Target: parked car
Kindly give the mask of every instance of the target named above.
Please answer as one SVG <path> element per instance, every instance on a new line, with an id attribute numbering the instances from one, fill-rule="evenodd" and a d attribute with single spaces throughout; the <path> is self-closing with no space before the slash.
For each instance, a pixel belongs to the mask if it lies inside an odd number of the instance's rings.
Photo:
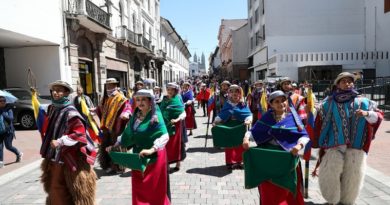
<path id="1" fill-rule="evenodd" d="M 31 103 L 32 94 L 29 90 L 21 88 L 7 88 L 3 90 L 5 90 L 9 92 L 19 99 L 14 103 L 14 110 L 13 108 L 14 116 L 14 124 L 24 129 L 36 129 L 36 123 L 33 111 L 32 102 Z M 46 100 L 39 97 L 38 98 L 39 102 L 43 105 L 50 104 L 51 102 L 50 100 Z"/>

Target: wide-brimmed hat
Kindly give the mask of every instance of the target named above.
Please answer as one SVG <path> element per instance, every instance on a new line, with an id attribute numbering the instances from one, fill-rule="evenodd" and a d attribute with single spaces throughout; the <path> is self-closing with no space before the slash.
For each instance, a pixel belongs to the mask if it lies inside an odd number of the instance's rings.
<path id="1" fill-rule="evenodd" d="M 192 85 L 188 82 L 184 82 L 183 85 L 183 86 L 186 85 L 190 86 Z"/>
<path id="2" fill-rule="evenodd" d="M 241 87 L 235 84 L 229 86 L 229 91 L 232 90 L 241 90 Z"/>
<path id="3" fill-rule="evenodd" d="M 160 87 L 158 86 L 154 86 L 153 90 L 154 89 L 160 89 Z"/>
<path id="4" fill-rule="evenodd" d="M 225 85 L 230 86 L 232 84 L 228 81 L 226 80 L 222 82 L 221 85 L 221 86 L 225 84 Z"/>
<path id="5" fill-rule="evenodd" d="M 271 103 L 272 101 L 273 100 L 278 97 L 285 97 L 287 100 L 287 95 L 282 91 L 280 90 L 279 90 L 272 92 L 268 97 L 268 102 Z"/>
<path id="6" fill-rule="evenodd" d="M 141 81 L 137 81 L 135 84 L 135 85 L 139 84 L 143 85 L 145 84 Z"/>
<path id="7" fill-rule="evenodd" d="M 119 84 L 119 80 L 118 82 L 117 79 L 113 78 L 110 78 L 106 79 L 105 85 L 106 84 Z"/>
<path id="8" fill-rule="evenodd" d="M 177 90 L 179 90 L 179 85 L 175 84 L 177 83 L 172 82 L 170 83 L 168 83 L 166 87 L 169 88 L 173 88 Z"/>
<path id="9" fill-rule="evenodd" d="M 286 78 L 281 79 L 279 83 L 281 86 L 284 82 L 288 82 L 292 83 L 291 79 L 288 77 L 284 77 Z"/>
<path id="10" fill-rule="evenodd" d="M 154 98 L 154 94 L 151 90 L 145 89 L 141 89 L 137 91 L 134 95 L 134 97 L 146 97 L 154 99 L 152 98 Z"/>
<path id="11" fill-rule="evenodd" d="M 52 90 L 52 87 L 55 86 L 60 86 L 64 87 L 70 91 L 68 92 L 73 92 L 73 89 L 70 84 L 64 81 L 60 80 L 57 80 L 53 82 L 48 85 L 49 89 Z"/>
<path id="12" fill-rule="evenodd" d="M 339 81 L 343 78 L 344 78 L 348 77 L 353 79 L 354 83 L 356 79 L 356 76 L 354 74 L 347 72 L 343 72 L 339 74 L 334 81 L 334 85 L 337 85 Z"/>
<path id="13" fill-rule="evenodd" d="M 253 84 L 255 85 L 260 84 L 264 84 L 262 80 L 258 80 Z"/>

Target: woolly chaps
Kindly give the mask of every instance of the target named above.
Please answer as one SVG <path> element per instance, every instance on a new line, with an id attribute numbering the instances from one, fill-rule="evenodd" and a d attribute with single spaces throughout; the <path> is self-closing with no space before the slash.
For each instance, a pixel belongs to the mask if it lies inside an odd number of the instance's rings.
<path id="1" fill-rule="evenodd" d="M 355 149 L 346 149 L 345 153 L 340 150 L 334 148 L 326 151 L 319 168 L 319 184 L 321 192 L 324 198 L 328 203 L 333 204 L 341 203 L 347 205 L 353 205 L 355 202 L 363 185 L 365 169 L 366 167 L 366 154 L 364 151 Z"/>
<path id="2" fill-rule="evenodd" d="M 46 205 L 95 205 L 96 178 L 97 178 L 92 166 L 80 160 L 78 163 L 78 170 L 73 172 L 69 169 L 63 164 L 59 164 L 46 159 L 44 159 L 41 165 L 42 174 L 41 177 L 41 181 L 44 187 L 44 191 L 49 194 L 46 199 Z"/>

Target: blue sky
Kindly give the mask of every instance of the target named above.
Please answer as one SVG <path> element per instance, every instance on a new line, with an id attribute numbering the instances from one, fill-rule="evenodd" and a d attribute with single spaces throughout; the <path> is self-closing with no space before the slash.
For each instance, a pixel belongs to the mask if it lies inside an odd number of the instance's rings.
<path id="1" fill-rule="evenodd" d="M 183 39 L 187 39 L 189 42 L 189 49 L 192 55 L 196 52 L 199 57 L 203 51 L 207 62 L 210 52 L 213 52 L 218 42 L 217 38 L 219 26 L 221 22 L 221 19 L 242 19 L 247 18 L 247 0 L 160 0 L 160 15 L 169 20 Z M 193 59 L 191 56 L 191 62 Z M 208 67 L 206 63 L 206 68 Z"/>

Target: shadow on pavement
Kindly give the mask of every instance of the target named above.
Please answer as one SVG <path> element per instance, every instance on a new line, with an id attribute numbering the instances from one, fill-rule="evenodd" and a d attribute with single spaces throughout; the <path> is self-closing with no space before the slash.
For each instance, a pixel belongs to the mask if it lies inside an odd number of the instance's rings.
<path id="1" fill-rule="evenodd" d="M 305 205 L 326 205 L 326 203 L 319 203 L 309 202 L 305 202 Z"/>
<path id="2" fill-rule="evenodd" d="M 193 138 L 206 138 L 206 135 L 196 135 L 198 136 L 194 136 Z M 208 139 L 211 139 L 212 137 L 210 133 L 208 136 Z"/>
<path id="3" fill-rule="evenodd" d="M 212 147 L 191 147 L 193 148 L 188 148 L 186 152 L 190 153 L 199 152 L 206 152 L 212 154 L 219 153 L 225 151 L 222 149 L 220 149 Z"/>
<path id="4" fill-rule="evenodd" d="M 5 163 L 4 166 L 6 166 L 17 163 L 17 162 L 14 161 L 14 162 Z"/>
<path id="5" fill-rule="evenodd" d="M 232 171 L 227 169 L 225 165 L 219 165 L 221 166 L 216 166 L 201 168 L 195 168 L 187 170 L 186 172 L 190 174 L 198 174 L 211 176 L 215 177 L 219 177 L 220 178 L 232 173 Z"/>

